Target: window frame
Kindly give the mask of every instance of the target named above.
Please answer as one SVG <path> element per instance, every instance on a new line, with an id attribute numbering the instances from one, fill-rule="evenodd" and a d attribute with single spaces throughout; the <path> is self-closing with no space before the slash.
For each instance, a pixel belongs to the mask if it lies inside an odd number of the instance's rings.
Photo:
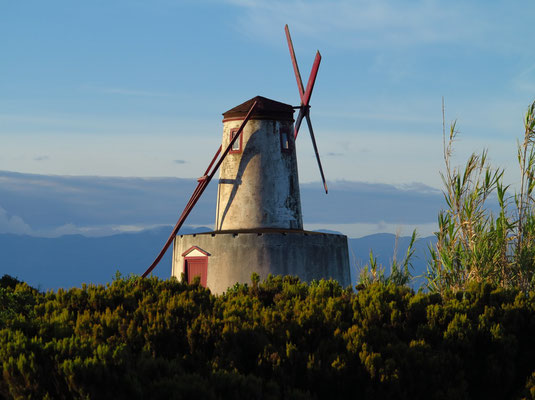
<path id="1" fill-rule="evenodd" d="M 279 130 L 280 144 L 281 152 L 286 153 L 291 153 L 292 151 L 292 144 L 290 138 L 290 129 L 286 126 L 282 126 Z M 286 134 L 288 147 L 285 147 L 284 144 L 283 135 Z"/>
<path id="2" fill-rule="evenodd" d="M 238 139 L 234 144 L 235 146 L 237 141 L 238 145 L 238 149 L 233 149 L 233 147 L 231 147 L 229 153 L 232 154 L 238 154 L 242 152 L 243 140 L 243 130 Z M 229 139 L 229 143 L 233 138 L 238 131 L 240 129 L 237 127 L 235 128 L 231 128 L 230 130 Z"/>

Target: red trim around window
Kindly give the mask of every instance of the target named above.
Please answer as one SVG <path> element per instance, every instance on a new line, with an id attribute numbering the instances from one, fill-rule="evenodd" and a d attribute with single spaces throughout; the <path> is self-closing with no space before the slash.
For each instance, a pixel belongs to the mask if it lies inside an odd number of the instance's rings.
<path id="1" fill-rule="evenodd" d="M 235 144 L 238 143 L 238 148 L 236 149 L 231 148 L 229 152 L 231 154 L 235 154 L 240 153 L 242 152 L 243 138 L 243 131 L 240 135 L 240 136 L 236 142 L 235 142 L 233 147 L 237 145 Z M 236 133 L 239 129 L 240 128 L 232 128 L 230 131 L 229 142 L 230 142 Z"/>

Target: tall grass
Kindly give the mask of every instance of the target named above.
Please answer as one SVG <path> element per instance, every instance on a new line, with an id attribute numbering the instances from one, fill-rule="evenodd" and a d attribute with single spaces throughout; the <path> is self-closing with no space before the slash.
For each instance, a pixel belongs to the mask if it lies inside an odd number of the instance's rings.
<path id="1" fill-rule="evenodd" d="M 439 213 L 438 220 L 437 243 L 430 251 L 430 259 L 427 276 L 427 285 L 430 290 L 441 293 L 447 290 L 463 290 L 469 282 L 486 282 L 505 287 L 518 287 L 525 291 L 535 287 L 535 213 L 533 192 L 535 187 L 535 101 L 528 108 L 524 121 L 524 140 L 518 143 L 517 157 L 520 170 L 520 184 L 513 196 L 508 193 L 510 186 L 503 183 L 503 169 L 495 168 L 489 163 L 486 149 L 480 154 L 472 154 L 463 167 L 453 167 L 451 163 L 454 142 L 458 134 L 455 122 L 451 125 L 448 136 L 444 131 L 444 155 L 445 171 L 441 174 L 444 186 L 444 196 L 447 208 Z M 490 197 L 498 200 L 498 211 L 493 213 L 487 206 Z"/>
<path id="2" fill-rule="evenodd" d="M 397 233 L 393 253 L 393 257 L 390 266 L 390 274 L 386 274 L 385 267 L 377 262 L 377 259 L 374 255 L 372 250 L 370 250 L 369 257 L 369 262 L 360 270 L 357 287 L 359 289 L 369 286 L 374 283 L 381 283 L 386 284 L 391 283 L 402 286 L 409 284 L 413 277 L 411 269 L 413 269 L 412 260 L 415 250 L 414 245 L 417 238 L 416 230 L 414 230 L 405 254 L 402 260 L 398 262 L 397 255 L 397 251 L 399 236 Z"/>

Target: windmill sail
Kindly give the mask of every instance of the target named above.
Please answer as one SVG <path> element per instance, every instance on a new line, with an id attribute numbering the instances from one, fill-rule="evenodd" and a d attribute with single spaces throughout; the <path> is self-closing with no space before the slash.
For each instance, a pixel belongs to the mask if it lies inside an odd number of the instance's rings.
<path id="1" fill-rule="evenodd" d="M 295 125 L 295 131 L 294 136 L 296 139 L 303 119 L 306 118 L 308 127 L 312 142 L 321 177 L 326 194 L 328 193 L 328 190 L 314 134 L 310 117 L 310 99 L 314 86 L 321 60 L 321 55 L 319 51 L 317 51 L 307 85 L 306 90 L 304 88 L 294 50 L 289 30 L 288 25 L 285 25 L 285 31 L 293 66 L 301 101 L 300 110 Z"/>

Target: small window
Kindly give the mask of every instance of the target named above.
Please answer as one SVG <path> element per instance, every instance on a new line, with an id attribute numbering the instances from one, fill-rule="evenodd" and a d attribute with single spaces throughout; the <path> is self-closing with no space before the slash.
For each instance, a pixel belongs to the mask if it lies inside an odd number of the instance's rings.
<path id="1" fill-rule="evenodd" d="M 241 153 L 242 149 L 242 143 L 243 133 L 242 133 L 239 138 L 235 141 L 230 150 L 230 153 Z M 230 140 L 232 140 L 237 133 L 239 129 L 240 128 L 232 128 L 230 131 Z"/>
<path id="2" fill-rule="evenodd" d="M 281 151 L 286 152 L 291 152 L 291 144 L 290 140 L 289 129 L 286 127 L 281 127 L 280 131 Z"/>

